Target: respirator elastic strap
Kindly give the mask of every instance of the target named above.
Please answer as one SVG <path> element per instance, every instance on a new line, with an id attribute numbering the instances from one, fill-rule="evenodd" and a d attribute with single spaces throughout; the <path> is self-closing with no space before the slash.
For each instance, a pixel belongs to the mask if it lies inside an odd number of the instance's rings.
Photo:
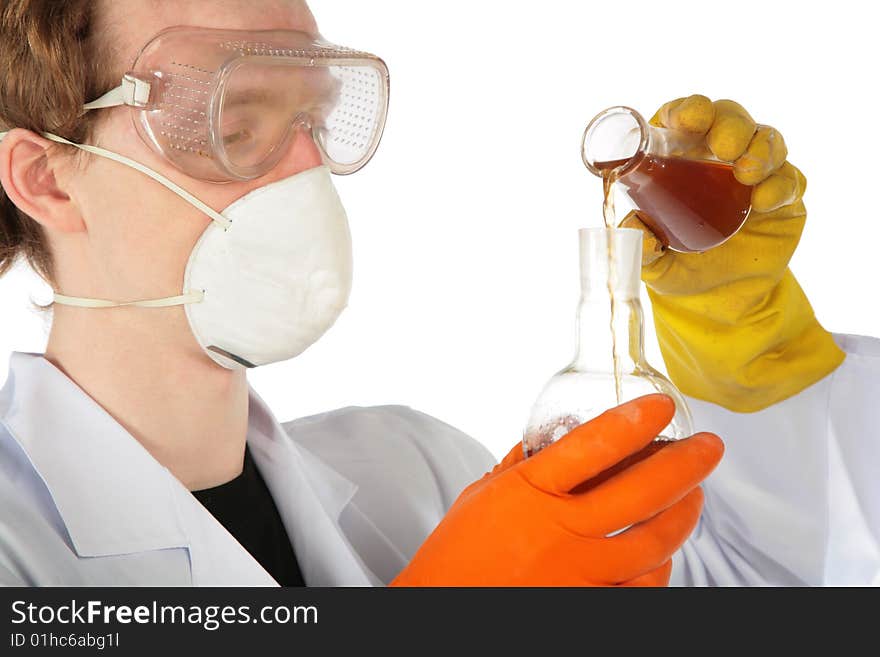
<path id="1" fill-rule="evenodd" d="M 154 308 L 166 307 L 201 302 L 204 297 L 204 291 L 199 290 L 195 291 L 189 291 L 177 296 L 122 302 L 100 299 L 68 296 L 54 293 L 54 302 L 63 305 L 87 308 L 109 308 L 129 306 L 133 307 Z"/>
<path id="2" fill-rule="evenodd" d="M 44 138 L 63 144 L 73 146 L 87 152 L 112 160 L 130 167 L 148 176 L 179 196 L 227 230 L 231 225 L 231 221 L 204 203 L 171 180 L 130 158 L 96 146 L 76 143 L 51 133 L 41 133 Z M 0 141 L 6 136 L 7 132 L 0 132 Z"/>

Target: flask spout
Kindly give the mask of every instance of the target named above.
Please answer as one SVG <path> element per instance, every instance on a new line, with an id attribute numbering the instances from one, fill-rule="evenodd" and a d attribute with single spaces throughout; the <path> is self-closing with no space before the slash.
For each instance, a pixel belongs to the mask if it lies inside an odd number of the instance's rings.
<path id="1" fill-rule="evenodd" d="M 648 150 L 650 133 L 649 127 L 642 116 L 634 109 L 623 106 L 617 106 L 605 110 L 592 119 L 584 131 L 581 152 L 584 164 L 595 176 L 603 177 L 609 170 L 617 170 L 618 176 L 635 167 Z"/>

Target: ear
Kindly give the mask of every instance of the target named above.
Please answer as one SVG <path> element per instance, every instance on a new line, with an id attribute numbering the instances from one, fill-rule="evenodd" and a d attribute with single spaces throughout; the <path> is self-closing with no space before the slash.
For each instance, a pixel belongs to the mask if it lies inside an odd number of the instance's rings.
<path id="1" fill-rule="evenodd" d="M 0 143 L 0 184 L 6 194 L 17 207 L 49 231 L 72 232 L 84 231 L 86 227 L 78 208 L 56 179 L 55 171 L 61 163 L 57 149 L 52 149 L 55 143 L 27 130 L 13 129 L 7 133 Z"/>

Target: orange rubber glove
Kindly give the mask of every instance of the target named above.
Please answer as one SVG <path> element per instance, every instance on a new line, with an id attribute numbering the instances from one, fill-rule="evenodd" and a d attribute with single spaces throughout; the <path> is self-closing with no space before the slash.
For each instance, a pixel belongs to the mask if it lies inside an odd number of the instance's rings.
<path id="1" fill-rule="evenodd" d="M 675 408 L 669 396 L 654 394 L 617 406 L 578 428 L 529 459 L 523 458 L 521 445 L 517 444 L 496 468 L 463 491 L 434 532 L 424 542 L 407 567 L 392 581 L 391 586 L 589 586 L 606 585 L 659 586 L 668 584 L 672 555 L 691 533 L 699 517 L 703 498 L 699 483 L 715 468 L 724 450 L 719 437 L 703 433 L 661 448 L 651 442 L 671 420 Z M 607 534 L 630 527 L 612 537 Z"/>

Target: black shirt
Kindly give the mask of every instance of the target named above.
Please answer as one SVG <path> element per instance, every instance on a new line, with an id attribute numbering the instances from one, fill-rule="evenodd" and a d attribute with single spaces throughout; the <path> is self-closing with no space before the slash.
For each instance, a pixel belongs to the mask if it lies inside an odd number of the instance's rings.
<path id="1" fill-rule="evenodd" d="M 246 446 L 243 471 L 238 477 L 220 486 L 191 492 L 201 503 L 276 580 L 281 586 L 305 586 L 304 582 L 292 545 L 270 493 Z"/>

